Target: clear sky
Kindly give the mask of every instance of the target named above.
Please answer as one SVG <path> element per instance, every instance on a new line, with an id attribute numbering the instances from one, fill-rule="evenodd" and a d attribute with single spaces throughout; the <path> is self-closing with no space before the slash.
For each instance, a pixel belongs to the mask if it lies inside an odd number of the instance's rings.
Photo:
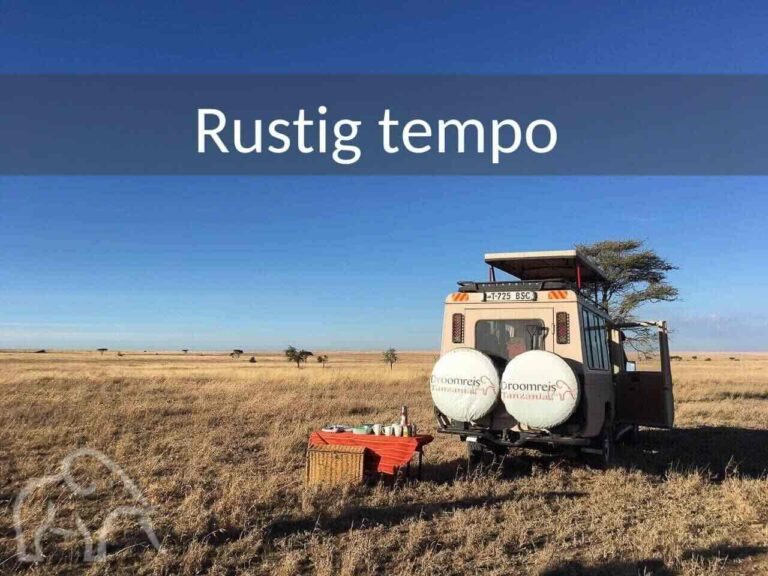
<path id="1" fill-rule="evenodd" d="M 768 281 L 765 222 L 767 178 L 569 177 L 506 178 L 424 177 L 189 177 L 22 177 L 0 179 L 0 347 L 221 348 L 280 348 L 288 344 L 313 348 L 437 348 L 444 297 L 458 279 L 484 278 L 483 252 L 563 248 L 605 238 L 640 237 L 681 268 L 670 276 L 681 292 L 681 302 L 647 308 L 647 316 L 668 318 L 675 330 L 673 346 L 678 349 L 765 350 L 768 346 L 768 305 L 761 295 Z M 608 6 L 602 3 L 518 3 L 501 7 L 483 6 L 373 9 L 370 5 L 252 3 L 174 5 L 53 5 L 6 2 L 0 6 L 0 73 L 136 72 L 582 73 L 767 73 L 767 9 L 764 3 L 642 3 Z"/>

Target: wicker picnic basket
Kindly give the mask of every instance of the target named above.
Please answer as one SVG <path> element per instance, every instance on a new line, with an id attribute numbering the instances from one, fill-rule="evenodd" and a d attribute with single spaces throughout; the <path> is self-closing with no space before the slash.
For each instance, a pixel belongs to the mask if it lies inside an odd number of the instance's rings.
<path id="1" fill-rule="evenodd" d="M 307 456 L 306 477 L 307 484 L 316 484 L 320 483 L 331 484 L 362 483 L 364 479 L 364 471 L 366 448 L 362 446 L 322 445 L 313 445 L 308 448 Z"/>

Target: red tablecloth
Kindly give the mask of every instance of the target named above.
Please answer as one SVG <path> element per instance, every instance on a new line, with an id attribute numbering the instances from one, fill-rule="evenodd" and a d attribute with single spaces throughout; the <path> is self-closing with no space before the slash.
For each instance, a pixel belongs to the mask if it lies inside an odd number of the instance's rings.
<path id="1" fill-rule="evenodd" d="M 370 451 L 372 464 L 378 472 L 391 475 L 395 475 L 398 469 L 408 464 L 413 456 L 417 452 L 425 445 L 433 441 L 433 437 L 429 435 L 419 435 L 412 437 L 399 437 L 355 434 L 342 432 L 340 433 L 315 431 L 310 434 L 309 445 L 331 445 L 364 446 Z"/>

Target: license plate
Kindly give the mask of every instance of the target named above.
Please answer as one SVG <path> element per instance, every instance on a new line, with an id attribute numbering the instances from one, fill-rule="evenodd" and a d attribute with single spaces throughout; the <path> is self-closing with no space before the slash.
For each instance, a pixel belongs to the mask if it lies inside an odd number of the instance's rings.
<path id="1" fill-rule="evenodd" d="M 536 291 L 512 291 L 510 292 L 486 292 L 484 301 L 488 302 L 507 301 L 536 301 Z"/>

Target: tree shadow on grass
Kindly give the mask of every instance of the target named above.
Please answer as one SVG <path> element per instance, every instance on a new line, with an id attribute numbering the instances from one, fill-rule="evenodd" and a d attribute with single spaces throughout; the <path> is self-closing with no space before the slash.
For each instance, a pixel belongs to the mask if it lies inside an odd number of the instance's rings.
<path id="1" fill-rule="evenodd" d="M 326 533 L 337 534 L 347 531 L 352 528 L 363 528 L 376 526 L 391 527 L 410 519 L 421 519 L 429 521 L 439 515 L 476 508 L 492 507 L 514 498 L 514 494 L 500 496 L 482 496 L 432 502 L 411 502 L 388 506 L 361 506 L 351 507 L 338 516 L 327 518 L 300 518 L 276 519 L 265 529 L 269 539 L 273 540 L 297 533 L 319 529 Z M 535 497 L 549 500 L 584 497 L 587 493 L 571 491 L 553 491 L 544 493 L 537 493 Z"/>
<path id="2" fill-rule="evenodd" d="M 639 575 L 660 576 L 674 576 L 681 574 L 679 570 L 668 565 L 660 559 L 653 558 L 634 561 L 617 560 L 591 565 L 573 560 L 563 562 L 539 572 L 539 576 L 635 576 Z M 768 552 L 768 548 L 756 546 L 716 546 L 706 549 L 698 549 L 689 551 L 683 555 L 683 561 L 695 558 L 706 561 L 718 558 L 722 559 L 726 565 L 730 562 L 743 560 L 764 555 Z"/>
<path id="3" fill-rule="evenodd" d="M 653 475 L 663 475 L 672 467 L 682 470 L 696 469 L 709 471 L 715 480 L 721 480 L 730 474 L 737 473 L 743 477 L 754 478 L 764 477 L 768 471 L 768 430 L 751 429 L 720 426 L 691 428 L 679 428 L 667 431 L 650 429 L 641 431 L 641 442 L 636 446 L 620 446 L 617 464 L 623 467 L 637 469 Z"/>

